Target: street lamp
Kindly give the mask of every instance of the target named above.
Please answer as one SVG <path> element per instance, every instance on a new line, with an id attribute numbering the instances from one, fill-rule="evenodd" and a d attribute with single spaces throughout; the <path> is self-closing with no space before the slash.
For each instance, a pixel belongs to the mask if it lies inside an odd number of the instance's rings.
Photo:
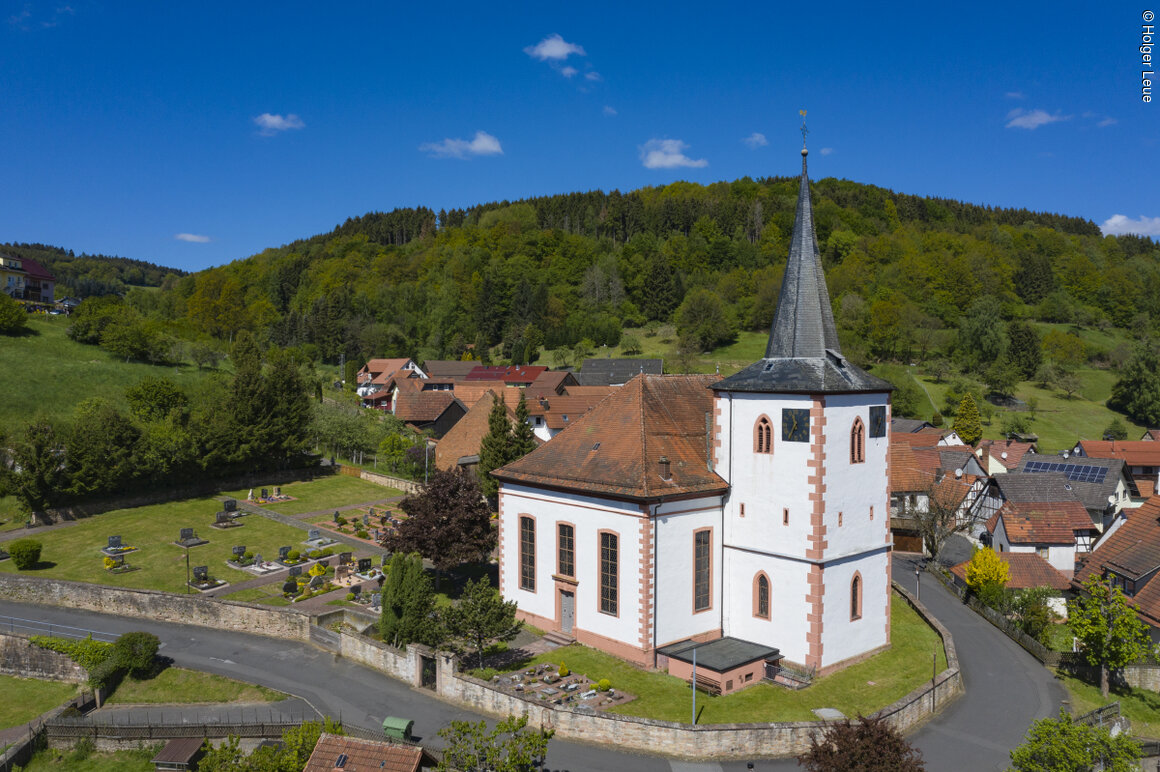
<path id="1" fill-rule="evenodd" d="M 917 560 L 914 565 L 914 569 L 916 582 L 916 600 L 920 600 L 920 570 Z"/>

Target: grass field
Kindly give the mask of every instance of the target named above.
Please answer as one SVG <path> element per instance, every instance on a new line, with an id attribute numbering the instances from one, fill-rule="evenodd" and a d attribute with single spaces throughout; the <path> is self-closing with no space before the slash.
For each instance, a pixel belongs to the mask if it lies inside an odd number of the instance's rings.
<path id="1" fill-rule="evenodd" d="M 126 388 L 148 375 L 168 378 L 187 391 L 213 373 L 208 370 L 200 370 L 188 363 L 177 366 L 160 366 L 138 363 L 127 363 L 97 347 L 74 342 L 65 335 L 70 322 L 66 317 L 33 315 L 27 320 L 33 334 L 4 338 L 0 348 L 0 392 L 6 396 L 0 403 L 0 427 L 18 428 L 39 414 L 54 419 L 68 419 L 76 404 L 85 399 L 102 396 L 118 401 Z M 227 370 L 230 366 L 227 360 L 220 367 Z"/>
<path id="2" fill-rule="evenodd" d="M 61 704 L 77 693 L 77 685 L 59 682 L 19 678 L 0 674 L 0 694 L 4 695 L 0 702 L 0 729 L 22 724 Z"/>
<path id="3" fill-rule="evenodd" d="M 222 505 L 210 497 L 115 511 L 84 519 L 73 525 L 38 534 L 35 538 L 43 544 L 40 567 L 25 574 L 132 588 L 146 588 L 177 592 L 186 592 L 186 551 L 174 543 L 182 527 L 190 527 L 211 543 L 189 549 L 190 565 L 208 565 L 210 575 L 232 583 L 251 579 L 251 574 L 226 567 L 233 545 L 243 545 L 265 557 L 276 556 L 278 547 L 285 545 L 304 550 L 305 531 L 254 515 L 244 516 L 242 527 L 222 531 L 209 527 Z M 125 562 L 141 569 L 123 574 L 112 574 L 104 570 L 102 550 L 109 535 L 121 535 L 123 544 L 139 548 L 125 556 Z M 16 572 L 13 560 L 0 562 L 0 572 Z"/>
<path id="4" fill-rule="evenodd" d="M 402 495 L 401 491 L 371 483 L 358 478 L 340 474 L 320 478 L 313 481 L 292 483 L 281 486 L 283 495 L 294 497 L 292 501 L 261 505 L 266 509 L 286 515 L 293 515 L 322 510 L 332 511 L 338 507 L 361 504 Z M 230 491 L 226 494 L 242 500 L 249 494 L 249 489 Z"/>
<path id="5" fill-rule="evenodd" d="M 1104 429 L 1117 417 L 1127 426 L 1129 439 L 1139 439 L 1144 429 L 1104 406 L 1119 375 L 1112 370 L 1082 369 L 1076 372 L 1083 384 L 1079 394 L 1070 399 L 1054 389 L 1042 389 L 1030 382 L 1021 383 L 1016 389 L 1016 397 L 1026 402 L 1033 399 L 1038 404 L 1030 430 L 1039 436 L 1040 452 L 1054 452 L 1072 447 L 1080 439 L 1101 439 Z M 951 386 L 948 377 L 938 384 L 933 377 L 921 373 L 921 369 L 895 365 L 878 365 L 871 370 L 874 374 L 897 383 L 909 377 L 929 394 L 930 402 L 921 412 L 928 420 L 934 412 L 943 410 L 945 395 Z M 984 439 L 1003 439 L 1002 428 L 1007 410 L 995 408 L 990 423 L 984 423 Z M 947 417 L 948 427 L 953 418 Z"/>
<path id="6" fill-rule="evenodd" d="M 140 680 L 131 678 L 123 679 L 113 694 L 106 700 L 107 704 L 187 704 L 210 703 L 251 703 L 274 702 L 285 698 L 286 694 L 262 687 L 215 675 L 170 666 L 152 678 Z"/>
<path id="7" fill-rule="evenodd" d="M 736 342 L 710 352 L 697 354 L 689 358 L 687 372 L 702 373 L 713 373 L 719 371 L 722 376 L 730 375 L 763 357 L 770 333 L 766 330 L 756 332 L 741 331 Z M 648 358 L 664 358 L 666 372 L 682 372 L 687 371 L 679 360 L 676 331 L 673 325 L 661 325 L 654 328 L 626 328 L 623 332 L 625 337 L 634 337 L 641 345 L 641 353 L 625 354 L 622 346 L 600 348 L 591 354 L 594 358 L 617 357 Z M 535 364 L 554 368 L 558 366 L 551 351 L 543 351 Z"/>
<path id="8" fill-rule="evenodd" d="M 848 716 L 870 713 L 892 703 L 929 679 L 931 674 L 931 654 L 937 650 L 939 671 L 945 669 L 945 655 L 937 635 L 904 600 L 896 596 L 892 605 L 892 648 L 866 661 L 816 681 L 805 690 L 795 691 L 764 683 L 731 695 L 720 697 L 698 694 L 699 724 L 721 723 L 817 720 L 812 709 L 826 707 L 836 708 Z M 645 671 L 618 659 L 589 648 L 574 644 L 536 656 L 529 663 L 565 663 L 569 669 L 595 680 L 608 677 L 614 688 L 637 695 L 637 699 L 612 710 L 622 714 L 687 723 L 690 718 L 690 689 L 687 682 L 672 676 Z"/>
<path id="9" fill-rule="evenodd" d="M 269 584 L 245 589 L 236 592 L 221 596 L 222 600 L 256 603 L 273 606 L 290 606 L 290 601 L 281 596 L 281 581 L 276 581 Z"/>
<path id="10" fill-rule="evenodd" d="M 1113 686 L 1110 691 L 1109 700 L 1104 700 L 1100 694 L 1099 687 L 1064 674 L 1056 672 L 1056 676 L 1068 691 L 1073 714 L 1079 715 L 1115 701 L 1120 701 L 1121 713 L 1131 719 L 1133 735 L 1152 739 L 1160 739 L 1160 694 L 1146 690 L 1131 688 L 1121 689 Z"/>
<path id="11" fill-rule="evenodd" d="M 68 750 L 45 749 L 36 753 L 28 765 L 24 768 L 24 772 L 153 772 L 155 767 L 150 760 L 160 751 L 161 745 L 151 748 L 111 753 L 94 753 L 84 754 Z"/>

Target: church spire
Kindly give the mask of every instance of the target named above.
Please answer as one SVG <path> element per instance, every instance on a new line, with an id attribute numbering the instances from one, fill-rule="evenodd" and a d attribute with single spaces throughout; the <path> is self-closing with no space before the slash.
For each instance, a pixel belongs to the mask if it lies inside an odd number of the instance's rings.
<path id="1" fill-rule="evenodd" d="M 813 219 L 807 165 L 808 150 L 805 146 L 805 136 L 808 132 L 803 122 L 802 170 L 793 231 L 779 299 L 773 321 L 765 358 L 824 358 L 826 349 L 839 353 L 839 342 L 821 262 Z"/>

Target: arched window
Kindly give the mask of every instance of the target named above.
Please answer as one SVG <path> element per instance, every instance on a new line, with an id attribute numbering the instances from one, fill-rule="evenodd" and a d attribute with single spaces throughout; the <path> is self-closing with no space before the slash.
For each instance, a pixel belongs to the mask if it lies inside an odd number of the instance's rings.
<path id="1" fill-rule="evenodd" d="M 856 620 L 861 618 L 861 586 L 862 584 L 860 574 L 855 573 L 851 583 L 851 621 Z"/>
<path id="2" fill-rule="evenodd" d="M 754 581 L 754 616 L 766 620 L 770 619 L 770 585 L 768 577 L 762 572 L 757 574 Z"/>
<path id="3" fill-rule="evenodd" d="M 772 425 L 770 419 L 763 415 L 758 420 L 754 429 L 754 447 L 756 453 L 772 453 Z"/>
<path id="4" fill-rule="evenodd" d="M 865 427 L 860 417 L 856 417 L 851 429 L 850 446 L 850 457 L 851 463 L 863 463 L 865 460 L 864 452 L 865 438 Z"/>

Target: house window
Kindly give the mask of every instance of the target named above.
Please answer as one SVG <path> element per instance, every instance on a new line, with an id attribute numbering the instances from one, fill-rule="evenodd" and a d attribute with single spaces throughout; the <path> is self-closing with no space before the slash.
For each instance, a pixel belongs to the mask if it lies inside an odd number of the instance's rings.
<path id="1" fill-rule="evenodd" d="M 574 530 L 572 525 L 566 524 L 558 524 L 558 574 L 569 577 L 574 577 Z"/>
<path id="2" fill-rule="evenodd" d="M 852 622 L 861 618 L 861 578 L 859 574 L 855 573 L 851 583 L 851 597 L 850 613 Z"/>
<path id="3" fill-rule="evenodd" d="M 755 426 L 754 433 L 754 438 L 755 452 L 768 454 L 772 452 L 772 425 L 770 419 L 763 415 L 758 420 Z"/>
<path id="4" fill-rule="evenodd" d="M 789 512 L 787 507 L 783 511 L 783 525 L 788 525 L 789 519 Z"/>
<path id="5" fill-rule="evenodd" d="M 610 532 L 600 532 L 600 589 L 601 593 L 600 610 L 605 614 L 618 615 L 618 535 Z"/>
<path id="6" fill-rule="evenodd" d="M 1036 552 L 1039 557 L 1047 561 L 1049 554 L 1049 547 L 1037 547 Z"/>
<path id="7" fill-rule="evenodd" d="M 770 584 L 767 576 L 763 573 L 759 573 L 755 579 L 755 585 L 754 616 L 766 620 L 770 619 Z"/>
<path id="8" fill-rule="evenodd" d="M 521 516 L 520 521 L 520 588 L 535 593 L 535 521 L 532 517 Z"/>
<path id="9" fill-rule="evenodd" d="M 694 612 L 705 611 L 711 607 L 711 529 L 705 529 L 695 532 L 694 537 Z"/>
<path id="10" fill-rule="evenodd" d="M 865 427 L 860 417 L 856 417 L 851 429 L 850 444 L 850 459 L 851 463 L 863 463 L 865 460 L 864 450 L 865 438 Z"/>

